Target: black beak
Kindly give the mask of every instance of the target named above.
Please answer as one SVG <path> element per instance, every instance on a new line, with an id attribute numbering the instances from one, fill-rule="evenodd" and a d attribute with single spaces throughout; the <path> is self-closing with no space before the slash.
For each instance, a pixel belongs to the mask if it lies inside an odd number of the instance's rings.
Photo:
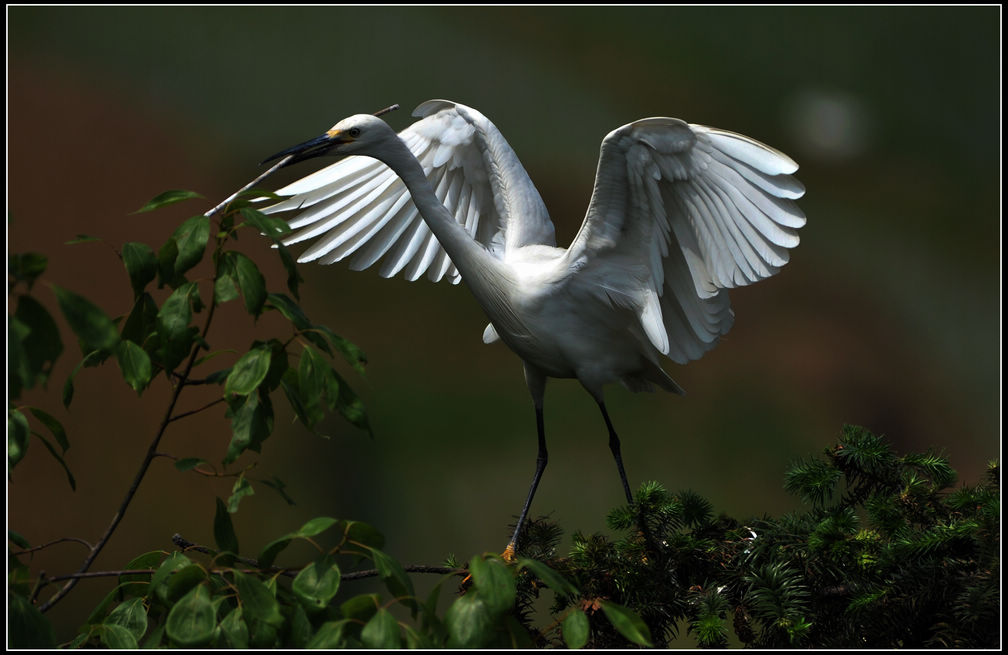
<path id="1" fill-rule="evenodd" d="M 260 165 L 283 157 L 290 156 L 289 160 L 282 165 L 285 166 L 319 156 L 325 155 L 334 147 L 343 142 L 338 137 L 334 137 L 324 133 L 323 135 L 287 149 L 277 153 L 260 162 Z"/>

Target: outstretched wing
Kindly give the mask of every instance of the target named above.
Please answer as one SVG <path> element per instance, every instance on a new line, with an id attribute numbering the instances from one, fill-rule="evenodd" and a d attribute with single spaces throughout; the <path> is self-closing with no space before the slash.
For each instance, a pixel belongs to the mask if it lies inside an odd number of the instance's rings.
<path id="1" fill-rule="evenodd" d="M 380 275 L 391 278 L 401 272 L 410 282 L 426 274 L 433 282 L 446 278 L 457 284 L 461 276 L 416 209 L 402 180 L 382 162 L 365 156 L 350 156 L 277 191 L 291 197 L 262 210 L 268 213 L 300 211 L 289 223 L 294 230 L 284 241 L 286 245 L 317 238 L 298 258 L 302 262 L 317 260 L 326 265 L 351 257 L 350 268 L 363 271 L 381 259 Z M 421 104 L 412 114 L 421 119 L 398 134 L 420 163 L 438 198 L 473 238 L 501 258 L 509 248 L 536 243 L 554 245 L 553 227 L 540 196 L 516 156 L 496 127 L 478 111 L 449 101 L 433 100 Z"/>
<path id="2" fill-rule="evenodd" d="M 799 244 L 798 229 L 805 224 L 805 216 L 793 200 L 805 194 L 803 186 L 791 176 L 799 166 L 783 153 L 742 135 L 668 118 L 647 118 L 624 126 L 610 133 L 603 141 L 593 196 L 583 225 L 568 253 L 580 289 L 637 312 L 644 332 L 655 348 L 681 364 L 701 356 L 731 327 L 733 316 L 725 289 L 747 285 L 775 274 L 789 259 L 789 249 Z"/>

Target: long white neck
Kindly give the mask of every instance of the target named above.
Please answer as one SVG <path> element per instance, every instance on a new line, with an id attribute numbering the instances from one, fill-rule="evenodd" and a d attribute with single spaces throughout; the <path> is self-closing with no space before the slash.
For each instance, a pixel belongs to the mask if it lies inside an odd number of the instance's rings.
<path id="1" fill-rule="evenodd" d="M 499 287 L 507 273 L 506 265 L 470 236 L 463 227 L 437 197 L 419 162 L 398 135 L 390 135 L 389 141 L 395 140 L 390 147 L 384 149 L 379 159 L 393 170 L 402 180 L 409 191 L 412 199 L 422 217 L 461 274 L 463 280 L 481 300 L 482 290 L 487 284 Z"/>

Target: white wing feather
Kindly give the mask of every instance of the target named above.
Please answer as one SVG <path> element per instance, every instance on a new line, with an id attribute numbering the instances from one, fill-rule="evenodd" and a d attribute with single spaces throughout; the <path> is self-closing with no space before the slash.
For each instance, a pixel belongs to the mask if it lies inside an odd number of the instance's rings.
<path id="1" fill-rule="evenodd" d="M 364 270 L 382 259 L 380 274 L 388 278 L 401 273 L 411 282 L 426 274 L 433 281 L 448 279 L 457 284 L 462 277 L 419 214 L 404 184 L 384 163 L 365 156 L 349 156 L 277 191 L 289 198 L 261 210 L 267 213 L 300 211 L 289 223 L 295 231 L 283 241 L 288 245 L 311 239 L 317 239 L 297 260 L 330 264 L 352 256 L 350 268 Z M 542 200 L 514 153 L 495 126 L 478 111 L 449 101 L 432 100 L 419 105 L 413 115 L 421 119 L 398 134 L 421 164 L 438 198 L 473 238 L 503 259 L 508 249 L 533 244 L 554 245 L 554 230 Z"/>
<path id="2" fill-rule="evenodd" d="M 568 253 L 571 262 L 577 262 L 577 283 L 581 291 L 636 311 L 644 333 L 655 348 L 681 364 L 701 356 L 732 326 L 733 316 L 725 289 L 746 285 L 775 274 L 788 261 L 789 250 L 798 244 L 797 229 L 805 224 L 805 216 L 793 201 L 804 194 L 804 187 L 792 176 L 798 165 L 783 153 L 742 135 L 668 118 L 651 118 L 633 122 L 610 133 L 603 141 L 594 192 L 583 224 Z"/>

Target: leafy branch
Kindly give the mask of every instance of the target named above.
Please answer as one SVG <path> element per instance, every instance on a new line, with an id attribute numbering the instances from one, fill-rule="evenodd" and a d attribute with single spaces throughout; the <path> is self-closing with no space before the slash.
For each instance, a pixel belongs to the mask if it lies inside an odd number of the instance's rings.
<path id="1" fill-rule="evenodd" d="M 272 408 L 268 394 L 281 384 L 298 417 L 311 428 L 322 418 L 320 399 L 363 429 L 369 429 L 362 405 L 339 374 L 318 354 L 340 352 L 358 372 L 363 370 L 364 354 L 327 328 L 313 325 L 288 295 L 266 293 L 264 278 L 250 258 L 227 247 L 242 227 L 252 228 L 272 239 L 288 272 L 288 288 L 296 298 L 299 279 L 292 257 L 277 240 L 290 228 L 254 210 L 240 192 L 211 211 L 185 221 L 157 253 L 143 243 L 125 243 L 120 251 L 134 294 L 134 307 L 119 327 L 95 304 L 67 289 L 51 284 L 61 311 L 81 344 L 83 358 L 64 384 L 63 401 L 66 407 L 72 402 L 75 378 L 82 367 L 97 366 L 114 356 L 128 385 L 141 395 L 160 370 L 165 372 L 172 387 L 166 410 L 131 483 L 106 530 L 92 546 L 75 575 L 38 609 L 45 612 L 72 590 L 114 534 L 146 474 L 170 423 L 226 403 L 234 432 L 224 463 L 231 463 L 246 450 L 258 451 L 272 430 Z M 17 309 L 11 321 L 15 368 L 12 375 L 15 399 L 23 389 L 47 382 L 53 363 L 63 350 L 53 318 L 30 294 L 35 281 L 45 272 L 47 258 L 30 253 L 11 257 L 11 291 L 23 285 L 28 292 L 17 294 Z M 240 296 L 253 319 L 266 310 L 276 310 L 295 324 L 294 337 L 285 342 L 256 343 L 232 368 L 192 381 L 193 368 L 210 360 L 214 353 L 199 359 L 200 353 L 211 349 L 207 341 L 217 306 Z M 8 407 L 9 468 L 11 472 L 27 451 L 29 435 L 38 437 L 65 470 L 72 488 L 76 484 L 61 455 L 70 447 L 64 428 L 54 416 L 38 408 Z M 213 294 L 201 329 L 191 325 L 192 316 L 205 308 L 197 281 L 189 281 L 185 275 L 204 259 L 213 227 L 216 234 L 211 252 Z M 196 384 L 222 384 L 224 394 L 200 408 L 183 412 L 175 411 L 184 388 Z M 145 212 L 198 196 L 192 192 L 163 193 L 138 211 Z M 287 349 L 299 336 L 306 339 L 301 358 L 305 376 L 288 367 Z M 155 280 L 173 290 L 160 307 L 146 288 Z M 28 413 L 52 434 L 58 448 L 28 423 Z M 251 489 L 244 477 L 237 496 L 232 498 L 232 510 Z M 211 215 L 223 212 L 214 226 Z M 282 494 L 283 484 L 270 484 Z"/>

